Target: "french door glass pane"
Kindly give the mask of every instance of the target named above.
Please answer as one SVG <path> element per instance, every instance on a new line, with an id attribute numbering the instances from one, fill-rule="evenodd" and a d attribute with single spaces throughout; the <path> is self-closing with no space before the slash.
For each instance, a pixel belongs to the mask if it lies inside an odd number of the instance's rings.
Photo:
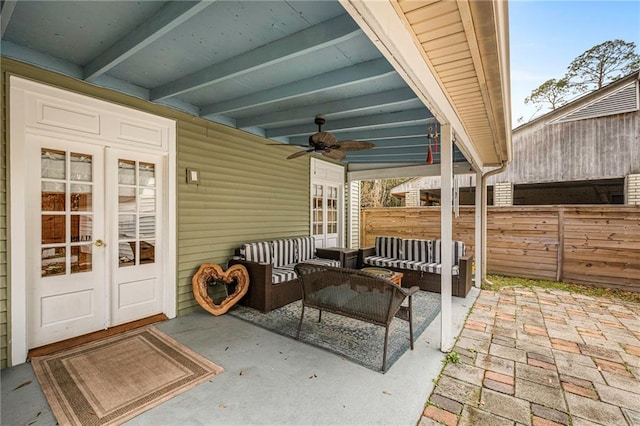
<path id="1" fill-rule="evenodd" d="M 140 198 L 140 212 L 147 213 L 151 212 L 155 212 L 156 207 L 155 202 L 156 204 L 155 189 L 143 188 L 139 190 Z"/>
<path id="2" fill-rule="evenodd" d="M 119 214 L 118 228 L 119 234 L 120 239 L 127 239 L 127 240 L 136 238 L 136 215 L 130 214 Z"/>
<path id="3" fill-rule="evenodd" d="M 151 187 L 155 186 L 155 165 L 151 163 L 140 162 L 139 166 L 140 186 L 146 186 Z"/>
<path id="4" fill-rule="evenodd" d="M 41 266 L 41 275 L 42 277 L 58 275 L 64 275 L 66 272 L 66 248 L 64 247 L 41 248 L 41 257 L 42 261 Z"/>
<path id="5" fill-rule="evenodd" d="M 92 270 L 92 252 L 93 246 L 90 244 L 84 244 L 86 245 L 71 246 L 71 273 L 88 272 Z"/>
<path id="6" fill-rule="evenodd" d="M 84 215 L 71 215 L 71 242 L 88 242 L 92 241 L 92 216 Z"/>
<path id="7" fill-rule="evenodd" d="M 121 267 L 130 266 L 134 266 L 136 262 L 136 242 L 119 242 L 119 266 Z"/>
<path id="8" fill-rule="evenodd" d="M 140 264 L 155 263 L 155 241 L 151 240 L 140 241 Z"/>
<path id="9" fill-rule="evenodd" d="M 128 187 L 120 186 L 118 189 L 118 210 L 121 212 L 135 212 L 137 207 L 136 202 L 136 192 L 134 187 Z"/>
<path id="10" fill-rule="evenodd" d="M 75 153 L 70 153 L 70 176 L 71 180 L 77 181 L 92 182 L 92 156 L 83 154 Z"/>
<path id="11" fill-rule="evenodd" d="M 61 212 L 65 211 L 66 199 L 66 183 L 46 181 L 41 181 L 41 207 L 42 211 L 57 211 Z"/>
<path id="12" fill-rule="evenodd" d="M 135 161 L 129 160 L 124 160 L 120 159 L 118 163 L 118 184 L 124 184 L 135 185 L 136 183 L 135 175 L 136 171 L 135 166 Z"/>
<path id="13" fill-rule="evenodd" d="M 82 184 L 70 184 L 71 192 L 71 211 L 92 211 L 92 185 Z"/>
<path id="14" fill-rule="evenodd" d="M 63 151 L 43 148 L 41 151 L 41 178 L 58 179 L 65 179 L 66 175 L 66 153 Z"/>
<path id="15" fill-rule="evenodd" d="M 41 217 L 41 244 L 47 244 L 66 243 L 66 219 L 65 215 L 49 215 L 43 214 Z"/>
<path id="16" fill-rule="evenodd" d="M 139 234 L 140 238 L 155 238 L 155 216 L 140 216 L 140 225 Z"/>

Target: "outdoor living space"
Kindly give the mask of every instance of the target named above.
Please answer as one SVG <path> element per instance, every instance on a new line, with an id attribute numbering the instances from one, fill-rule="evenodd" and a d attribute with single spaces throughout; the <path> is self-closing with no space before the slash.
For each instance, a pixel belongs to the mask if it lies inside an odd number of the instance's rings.
<path id="1" fill-rule="evenodd" d="M 217 317 L 200 310 L 156 325 L 159 329 L 225 369 L 223 373 L 130 420 L 128 424 L 158 424 L 167 425 L 212 424 L 389 424 L 415 425 L 420 418 L 426 401 L 440 372 L 445 354 L 440 351 L 440 315 L 436 317 L 422 334 L 416 337 L 414 350 L 407 350 L 385 373 L 364 367 L 342 357 L 306 343 L 260 328 L 228 314 Z M 55 420 L 29 363 L 2 370 L 2 424 L 55 424 Z M 457 335 L 480 290 L 472 289 L 467 298 L 453 298 L 453 324 Z M 380 352 L 384 343 L 379 340 Z"/>

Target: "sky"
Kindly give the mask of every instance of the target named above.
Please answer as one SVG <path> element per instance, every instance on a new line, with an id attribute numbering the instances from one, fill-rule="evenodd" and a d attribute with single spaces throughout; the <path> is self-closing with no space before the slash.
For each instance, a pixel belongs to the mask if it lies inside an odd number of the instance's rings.
<path id="1" fill-rule="evenodd" d="M 536 114 L 536 106 L 524 105 L 524 100 L 535 89 L 547 80 L 562 78 L 572 60 L 591 48 L 606 41 L 617 39 L 636 43 L 636 53 L 640 54 L 640 0 L 621 1 L 597 0 L 590 1 L 510 0 L 509 7 L 512 124 L 514 128 L 538 116 L 550 111 L 546 106 Z M 520 116 L 525 120 L 519 123 Z"/>

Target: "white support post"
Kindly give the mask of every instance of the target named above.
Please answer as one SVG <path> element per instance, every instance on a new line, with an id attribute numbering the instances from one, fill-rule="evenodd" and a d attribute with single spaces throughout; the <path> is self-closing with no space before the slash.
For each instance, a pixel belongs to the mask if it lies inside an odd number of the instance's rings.
<path id="1" fill-rule="evenodd" d="M 452 298 L 452 246 L 452 230 L 453 224 L 452 213 L 453 167 L 453 145 L 451 127 L 449 124 L 442 124 L 440 129 L 441 141 L 441 251 L 441 348 L 442 352 L 450 352 L 453 347 Z"/>
<path id="2" fill-rule="evenodd" d="M 475 230 L 474 253 L 474 260 L 475 268 L 474 283 L 475 287 L 480 288 L 482 281 L 482 263 L 484 256 L 483 247 L 482 216 L 484 192 L 483 188 L 484 186 L 482 170 L 476 171 L 475 194 Z"/>
<path id="3" fill-rule="evenodd" d="M 487 203 L 487 176 L 484 177 L 481 183 L 482 202 L 481 209 L 481 246 L 480 250 L 482 254 L 481 263 L 481 283 L 486 280 L 487 272 Z"/>

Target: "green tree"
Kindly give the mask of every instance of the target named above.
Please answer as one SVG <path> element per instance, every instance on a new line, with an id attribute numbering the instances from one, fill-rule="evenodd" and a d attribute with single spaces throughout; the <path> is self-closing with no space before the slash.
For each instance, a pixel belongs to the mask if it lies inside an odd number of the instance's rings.
<path id="1" fill-rule="evenodd" d="M 559 80 L 553 79 L 548 80 L 532 91 L 531 95 L 524 100 L 525 104 L 536 104 L 540 105 L 536 112 L 538 112 L 544 104 L 549 104 L 549 109 L 554 110 L 564 104 L 569 96 L 575 93 L 573 87 L 566 78 L 564 78 Z"/>
<path id="2" fill-rule="evenodd" d="M 575 86 L 583 89 L 583 92 L 590 90 L 596 90 L 601 88 L 605 85 L 640 69 L 640 55 L 635 53 L 636 47 L 635 42 L 626 42 L 619 39 L 609 41 L 606 41 L 589 49 L 573 60 L 568 67 L 566 76 Z"/>
<path id="3" fill-rule="evenodd" d="M 408 178 L 398 178 L 394 179 L 362 180 L 361 182 L 361 208 L 388 207 L 397 207 L 401 205 L 401 200 L 391 195 L 390 191 L 395 187 L 409 180 Z"/>
<path id="4" fill-rule="evenodd" d="M 532 92 L 525 100 L 525 104 L 532 104 L 538 106 L 536 113 L 546 104 L 553 110 L 567 103 L 572 96 L 601 88 L 605 85 L 634 72 L 640 69 L 640 55 L 635 53 L 636 44 L 617 39 L 604 42 L 589 49 L 573 60 L 567 68 L 567 72 L 563 78 L 547 80 Z"/>

